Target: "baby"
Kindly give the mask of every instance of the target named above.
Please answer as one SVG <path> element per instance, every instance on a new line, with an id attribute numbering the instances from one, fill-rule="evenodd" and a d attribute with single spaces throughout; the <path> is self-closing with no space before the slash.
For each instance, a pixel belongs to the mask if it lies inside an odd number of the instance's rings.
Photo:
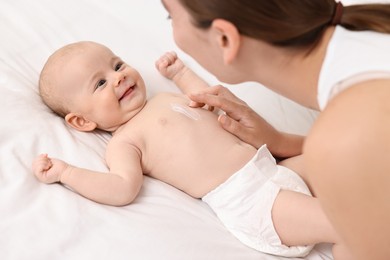
<path id="1" fill-rule="evenodd" d="M 37 157 L 33 163 L 33 172 L 42 183 L 63 183 L 83 196 L 96 202 L 118 206 L 131 203 L 139 192 L 145 175 L 158 179 L 175 187 L 195 198 L 200 198 L 210 206 L 228 229 L 243 243 L 262 252 L 285 256 L 305 256 L 316 242 L 338 243 L 339 239 L 323 213 L 316 198 L 312 197 L 306 185 L 297 174 L 285 167 L 277 164 L 265 145 L 257 150 L 221 128 L 217 120 L 217 114 L 203 108 L 190 108 L 190 101 L 185 94 L 208 86 L 172 52 L 164 54 L 155 64 L 160 73 L 173 81 L 184 94 L 162 93 L 147 101 L 144 81 L 140 74 L 105 46 L 92 42 L 77 42 L 63 47 L 50 56 L 41 73 L 39 86 L 42 99 L 51 109 L 64 118 L 67 124 L 75 129 L 86 132 L 101 129 L 112 133 L 106 152 L 106 162 L 110 172 L 102 173 L 80 168 L 44 154 Z M 289 159 L 284 162 L 285 166 L 289 165 Z"/>

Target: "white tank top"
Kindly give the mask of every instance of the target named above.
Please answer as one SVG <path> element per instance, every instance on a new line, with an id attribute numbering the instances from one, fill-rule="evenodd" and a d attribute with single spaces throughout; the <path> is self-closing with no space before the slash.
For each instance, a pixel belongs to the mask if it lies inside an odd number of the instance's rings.
<path id="1" fill-rule="evenodd" d="M 319 77 L 317 100 L 321 111 L 325 108 L 329 100 L 343 90 L 357 83 L 368 80 L 382 78 L 390 78 L 390 34 L 385 34 L 369 31 L 356 32 L 347 30 L 340 26 L 336 26 L 334 33 L 329 43 Z"/>

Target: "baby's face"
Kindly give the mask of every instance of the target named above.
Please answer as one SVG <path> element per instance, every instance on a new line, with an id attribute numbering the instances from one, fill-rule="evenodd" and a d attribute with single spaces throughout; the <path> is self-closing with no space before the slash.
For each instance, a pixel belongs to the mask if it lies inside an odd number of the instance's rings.
<path id="1" fill-rule="evenodd" d="M 144 81 L 137 71 L 125 63 L 104 46 L 94 43 L 82 43 L 80 51 L 72 52 L 57 70 L 57 82 L 64 96 L 69 102 L 68 106 L 71 112 L 79 115 L 88 120 L 96 123 L 98 128 L 108 131 L 114 131 L 121 125 L 128 121 L 142 109 L 146 101 L 146 93 Z"/>

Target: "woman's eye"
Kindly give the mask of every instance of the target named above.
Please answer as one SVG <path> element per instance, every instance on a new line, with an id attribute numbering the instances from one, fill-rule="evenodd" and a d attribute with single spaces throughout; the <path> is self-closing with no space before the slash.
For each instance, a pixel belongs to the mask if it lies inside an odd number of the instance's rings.
<path id="1" fill-rule="evenodd" d="M 115 71 L 121 70 L 120 69 L 123 65 L 123 63 L 118 63 L 115 67 Z"/>
<path id="2" fill-rule="evenodd" d="M 102 79 L 98 81 L 96 85 L 96 88 L 102 87 L 106 82 L 106 80 Z"/>

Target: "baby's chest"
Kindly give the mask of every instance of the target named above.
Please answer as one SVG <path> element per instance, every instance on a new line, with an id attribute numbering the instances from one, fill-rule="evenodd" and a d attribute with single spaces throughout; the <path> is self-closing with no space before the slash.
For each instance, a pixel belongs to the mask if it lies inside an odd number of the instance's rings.
<path id="1" fill-rule="evenodd" d="M 208 139 L 210 139 L 222 130 L 218 123 L 216 115 L 211 112 L 201 108 L 192 108 L 188 106 L 189 101 L 185 99 L 181 98 L 166 96 L 162 96 L 162 98 L 148 102 L 142 112 L 131 122 L 130 127 L 127 131 L 129 135 L 136 136 L 136 140 L 143 140 L 139 143 L 144 147 L 146 153 L 150 153 L 159 150 L 167 152 L 170 149 L 178 150 L 179 149 L 188 149 L 188 147 L 193 147 L 199 143 L 213 141 Z"/>
<path id="2" fill-rule="evenodd" d="M 147 115 L 141 124 L 137 124 L 137 133 L 145 139 L 145 141 L 152 140 L 157 144 L 162 143 L 164 144 L 166 140 L 176 140 L 184 135 L 185 136 L 190 136 L 195 137 L 199 132 L 199 128 L 208 127 L 202 124 L 202 120 L 201 113 L 187 109 L 184 105 L 178 104 L 169 104 L 170 107 L 162 108 Z"/>
<path id="3" fill-rule="evenodd" d="M 175 129 L 182 130 L 186 128 L 192 128 L 202 126 L 205 122 L 209 120 L 212 113 L 200 108 L 191 108 L 189 105 L 189 100 L 180 96 L 166 96 L 162 95 L 155 98 L 147 104 L 140 118 L 144 121 L 143 127 L 152 127 L 155 129 L 174 131 Z"/>

